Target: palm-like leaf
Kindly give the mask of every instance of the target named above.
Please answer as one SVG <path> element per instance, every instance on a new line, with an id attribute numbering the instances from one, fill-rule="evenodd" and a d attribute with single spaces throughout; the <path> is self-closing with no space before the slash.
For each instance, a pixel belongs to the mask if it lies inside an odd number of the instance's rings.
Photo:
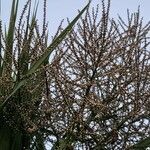
<path id="1" fill-rule="evenodd" d="M 0 149 L 5 150 L 18 150 L 22 149 L 22 146 L 26 146 L 27 149 L 29 149 L 33 136 L 35 136 L 36 140 L 35 144 L 37 149 L 44 149 L 44 140 L 41 134 L 39 133 L 34 134 L 30 133 L 26 133 L 26 131 L 22 131 L 22 121 L 24 121 L 25 114 L 28 113 L 26 109 L 23 113 L 23 111 L 18 114 L 17 113 L 12 105 L 12 104 L 17 105 L 14 107 L 26 107 L 27 103 L 32 103 L 34 99 L 38 98 L 41 99 L 41 95 L 44 85 L 42 85 L 32 96 L 25 84 L 30 78 L 37 79 L 31 87 L 31 89 L 34 85 L 39 84 L 39 82 L 43 77 L 44 72 L 40 73 L 34 77 L 34 73 L 43 65 L 47 65 L 48 61 L 44 60 L 48 60 L 51 54 L 55 49 L 62 41 L 70 31 L 76 22 L 89 6 L 90 2 L 85 6 L 82 10 L 68 26 L 62 31 L 58 37 L 54 39 L 50 45 L 44 49 L 42 55 L 36 60 L 31 61 L 31 56 L 34 55 L 31 51 L 33 43 L 33 41 L 36 42 L 35 47 L 39 44 L 38 31 L 36 33 L 37 28 L 36 21 L 37 5 L 30 19 L 31 1 L 32 0 L 28 0 L 21 15 L 18 25 L 18 29 L 16 26 L 16 22 L 18 7 L 19 0 L 13 0 L 12 5 L 10 20 L 8 31 L 2 32 L 1 21 L 0 24 L 0 119 L 1 123 L 0 128 Z M 25 28 L 23 28 L 25 25 L 21 26 L 23 17 L 28 7 L 29 6 Z M 17 126 L 10 125 L 13 119 L 15 120 Z M 17 44 L 17 48 L 14 48 L 16 43 L 14 41 L 16 40 Z M 31 132 L 32 128 L 28 128 L 28 132 Z M 10 123 L 7 122 L 7 118 L 11 122 Z M 14 113 L 11 117 L 10 112 Z M 47 38 L 46 34 L 45 36 L 46 40 Z M 17 50 L 17 54 L 15 51 Z M 19 118 L 18 116 L 22 116 Z M 14 118 L 16 117 L 16 121 Z M 11 128 L 8 127 L 11 126 Z"/>
<path id="2" fill-rule="evenodd" d="M 134 145 L 129 149 L 134 150 L 136 149 L 137 150 L 145 149 L 149 147 L 150 147 L 150 137 L 148 137 L 140 141 L 136 144 Z"/>
<path id="3" fill-rule="evenodd" d="M 37 62 L 34 63 L 26 74 L 26 76 L 28 76 L 36 71 L 41 65 L 49 56 L 58 45 L 59 45 L 69 32 L 80 17 L 89 6 L 90 2 L 83 8 L 83 9 L 75 18 L 64 30 L 50 45 L 46 50 L 46 51 Z M 16 93 L 17 90 L 24 85 L 27 79 L 26 78 L 24 79 L 15 85 L 15 86 L 12 92 L 11 93 L 6 99 L 0 106 L 0 111 L 2 110 L 7 103 L 11 96 L 15 93 Z"/>

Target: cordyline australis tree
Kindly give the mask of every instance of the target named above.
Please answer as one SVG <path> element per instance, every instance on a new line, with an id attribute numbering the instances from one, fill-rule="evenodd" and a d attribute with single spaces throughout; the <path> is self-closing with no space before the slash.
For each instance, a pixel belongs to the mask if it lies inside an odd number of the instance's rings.
<path id="1" fill-rule="evenodd" d="M 41 105 L 43 102 L 44 95 L 47 95 L 48 82 L 47 79 L 47 71 L 44 66 L 50 66 L 49 58 L 54 49 L 60 44 L 65 37 L 79 18 L 89 6 L 90 2 L 83 9 L 69 25 L 54 39 L 50 45 L 47 44 L 48 36 L 47 30 L 46 15 L 46 0 L 43 0 L 44 4 L 43 23 L 42 34 L 40 31 L 36 16 L 37 10 L 37 6 L 35 3 L 35 10 L 31 13 L 31 0 L 27 1 L 21 14 L 17 25 L 16 21 L 18 8 L 19 0 L 13 0 L 12 5 L 9 26 L 4 32 L 2 29 L 2 20 L 0 20 L 0 36 L 1 40 L 0 47 L 0 150 L 17 150 L 38 149 L 40 150 L 45 149 L 45 144 L 44 144 L 46 136 L 45 131 L 40 130 L 44 125 L 41 119 L 39 119 L 43 117 L 43 111 Z"/>
<path id="2" fill-rule="evenodd" d="M 91 12 L 87 10 L 85 17 L 81 18 L 76 26 L 62 43 L 57 47 L 55 55 L 51 65 L 47 67 L 47 80 L 48 84 L 47 89 L 47 95 L 44 95 L 45 98 L 41 106 L 45 111 L 45 116 L 43 116 L 43 124 L 45 124 L 45 130 L 47 130 L 47 141 L 51 142 L 53 149 L 60 149 L 60 147 L 67 150 L 71 149 L 94 150 L 129 150 L 133 149 L 138 150 L 143 150 L 150 146 L 150 139 L 149 135 L 150 131 L 150 124 L 149 120 L 150 114 L 149 106 L 150 102 L 150 96 L 149 92 L 150 88 L 150 53 L 149 46 L 150 42 L 149 38 L 150 26 L 150 22 L 143 26 L 143 19 L 140 18 L 139 9 L 136 13 L 130 14 L 128 10 L 128 22 L 124 22 L 120 16 L 117 22 L 113 19 L 109 19 L 109 11 L 110 1 L 108 1 L 107 7 L 102 0 L 102 15 L 100 16 L 99 6 Z"/>
<path id="3" fill-rule="evenodd" d="M 110 0 L 106 6 L 102 0 L 102 6 L 101 15 L 98 7 L 90 13 L 88 9 L 84 18 L 81 18 L 75 28 L 68 34 L 72 27 L 89 5 L 86 6 L 73 21 L 69 23 L 68 27 L 64 30 L 60 27 L 50 46 L 47 45 L 48 35 L 47 30 L 47 26 L 45 18 L 46 14 L 46 0 L 44 4 L 43 28 L 41 34 L 36 18 L 37 6 L 31 17 L 31 0 L 28 0 L 22 12 L 18 25 L 15 25 L 18 6 L 18 0 L 13 0 L 10 24 L 6 33 L 1 30 L 0 69 L 0 150 L 19 150 L 23 149 L 40 150 L 45 149 L 45 143 L 52 145 L 50 149 L 57 150 L 67 150 L 71 149 L 96 150 L 113 150 L 132 149 L 139 150 L 144 149 L 150 145 L 149 129 L 149 108 L 148 106 L 150 98 L 149 92 L 150 86 L 150 51 L 148 50 L 150 42 L 148 37 L 150 29 L 150 22 L 144 26 L 138 12 L 133 14 L 128 13 L 128 23 L 124 22 L 119 16 L 119 22 L 109 19 L 109 14 Z M 51 58 L 49 61 L 52 52 L 54 52 Z"/>

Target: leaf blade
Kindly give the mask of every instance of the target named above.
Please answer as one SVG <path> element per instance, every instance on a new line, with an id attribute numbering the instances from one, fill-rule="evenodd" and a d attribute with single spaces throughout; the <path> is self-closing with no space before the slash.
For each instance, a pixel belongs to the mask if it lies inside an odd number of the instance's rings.
<path id="1" fill-rule="evenodd" d="M 28 71 L 27 75 L 29 75 L 35 72 L 36 69 L 43 63 L 46 58 L 47 60 L 47 58 L 53 51 L 57 46 L 57 45 L 61 43 L 62 41 L 66 36 L 69 32 L 80 17 L 88 7 L 90 3 L 90 1 L 82 10 L 73 20 L 64 30 L 49 46 L 44 54 L 36 63 L 32 65 L 31 69 Z"/>
<path id="2" fill-rule="evenodd" d="M 34 63 L 30 69 L 26 74 L 26 78 L 22 80 L 18 83 L 15 86 L 13 90 L 5 100 L 0 106 L 0 113 L 7 104 L 9 100 L 18 90 L 19 89 L 24 85 L 26 81 L 28 76 L 35 72 L 41 65 L 49 56 L 57 46 L 57 45 L 61 43 L 62 41 L 70 31 L 75 24 L 81 16 L 89 6 L 91 2 L 90 0 L 89 2 L 81 11 L 70 23 L 58 37 L 49 45 L 46 51 L 39 60 L 35 63 Z"/>

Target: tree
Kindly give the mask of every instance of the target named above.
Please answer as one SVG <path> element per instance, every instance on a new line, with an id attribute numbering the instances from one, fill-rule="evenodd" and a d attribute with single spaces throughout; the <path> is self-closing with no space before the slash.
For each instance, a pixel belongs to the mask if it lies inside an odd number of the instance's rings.
<path id="1" fill-rule="evenodd" d="M 150 124 L 149 119 L 150 115 L 149 106 L 150 96 L 149 92 L 150 88 L 150 61 L 149 40 L 150 22 L 143 26 L 143 20 L 140 16 L 140 10 L 132 14 L 128 11 L 128 19 L 127 24 L 120 16 L 118 22 L 109 18 L 109 13 L 110 1 L 108 1 L 107 8 L 102 0 L 102 16 L 100 17 L 99 7 L 93 9 L 91 14 L 89 9 L 87 10 L 86 15 L 80 19 L 77 25 L 66 38 L 65 41 L 58 46 L 52 64 L 47 71 L 49 77 L 48 81 L 49 85 L 49 94 L 47 100 L 43 103 L 45 111 L 45 117 L 44 122 L 51 136 L 49 136 L 47 140 L 52 143 L 54 149 L 80 149 L 99 150 L 110 149 L 114 150 L 133 149 L 146 149 L 146 147 L 150 146 L 149 134 L 150 130 Z"/>
<path id="2" fill-rule="evenodd" d="M 143 26 L 142 18 L 140 18 L 140 10 L 132 14 L 128 13 L 128 19 L 127 24 L 120 16 L 118 21 L 109 18 L 110 0 L 106 4 L 102 1 L 101 17 L 100 15 L 99 6 L 91 12 L 87 5 L 72 22 L 68 21 L 69 25 L 64 31 L 60 25 L 51 45 L 47 45 L 48 36 L 45 16 L 46 0 L 44 4 L 44 20 L 42 33 L 40 33 L 36 18 L 36 9 L 30 19 L 31 0 L 28 1 L 22 13 L 17 30 L 14 25 L 18 1 L 14 1 L 12 10 L 13 21 L 10 21 L 10 27 L 6 36 L 1 32 L 1 44 L 0 91 L 1 95 L 0 100 L 0 149 L 4 150 L 37 149 L 46 149 L 44 145 L 51 144 L 51 149 L 56 150 L 82 149 L 97 150 L 111 149 L 113 150 L 144 149 L 150 145 L 149 134 L 149 103 L 150 97 L 149 93 L 150 69 L 149 33 L 150 29 L 150 22 Z M 28 15 L 26 20 L 27 26 L 25 26 L 23 18 L 25 11 Z M 87 9 L 85 16 L 80 18 L 81 14 Z M 79 18 L 78 23 L 73 29 L 72 27 Z"/>

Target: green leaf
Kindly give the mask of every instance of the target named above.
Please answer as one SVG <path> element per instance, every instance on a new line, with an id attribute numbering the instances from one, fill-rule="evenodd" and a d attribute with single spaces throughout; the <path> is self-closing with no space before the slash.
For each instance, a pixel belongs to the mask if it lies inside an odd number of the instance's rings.
<path id="1" fill-rule="evenodd" d="M 15 86 L 13 91 L 6 99 L 0 106 L 0 112 L 1 112 L 8 102 L 8 101 L 12 96 L 15 92 L 16 93 L 17 90 L 21 88 L 19 87 L 21 87 L 25 84 L 26 80 L 25 79 L 21 81 Z"/>
<path id="2" fill-rule="evenodd" d="M 11 77 L 11 73 L 8 69 L 12 67 L 12 61 L 13 45 L 14 40 L 15 28 L 16 19 L 17 15 L 18 7 L 19 0 L 13 0 L 12 5 L 10 18 L 8 32 L 6 35 L 6 49 L 4 53 L 4 62 L 2 67 L 3 69 L 3 73 L 4 75 L 7 74 L 7 76 Z"/>
<path id="3" fill-rule="evenodd" d="M 62 41 L 70 31 L 74 25 L 83 13 L 89 6 L 90 3 L 88 3 L 84 8 L 76 17 L 64 30 L 56 39 L 55 38 L 52 44 L 50 44 L 50 45 L 46 50 L 46 51 L 38 61 L 33 64 L 27 74 L 28 75 L 29 75 L 35 72 L 41 65 L 49 56 L 58 45 L 58 43 L 59 45 Z"/>
<path id="4" fill-rule="evenodd" d="M 20 150 L 21 148 L 22 133 L 18 131 L 14 131 L 5 124 L 5 126 L 3 125 L 4 126 L 0 126 L 0 150 Z"/>
<path id="5" fill-rule="evenodd" d="M 90 1 L 82 10 L 74 19 L 64 30 L 59 36 L 55 39 L 54 40 L 48 47 L 46 50 L 46 52 L 40 57 L 38 61 L 33 64 L 30 69 L 27 73 L 26 75 L 27 77 L 36 71 L 42 64 L 50 55 L 53 51 L 62 41 L 71 30 L 74 25 L 85 11 L 89 6 L 90 5 Z M 17 83 L 12 92 L 0 106 L 0 112 L 1 112 L 8 102 L 13 94 L 15 94 L 17 90 L 21 88 L 25 83 L 27 79 L 26 77 L 25 79 L 24 79 L 18 83 Z"/>
<path id="6" fill-rule="evenodd" d="M 133 150 L 142 150 L 143 149 L 144 150 L 148 147 L 150 147 L 150 137 L 147 137 L 147 138 L 140 141 L 136 144 L 131 147 L 130 149 Z"/>

